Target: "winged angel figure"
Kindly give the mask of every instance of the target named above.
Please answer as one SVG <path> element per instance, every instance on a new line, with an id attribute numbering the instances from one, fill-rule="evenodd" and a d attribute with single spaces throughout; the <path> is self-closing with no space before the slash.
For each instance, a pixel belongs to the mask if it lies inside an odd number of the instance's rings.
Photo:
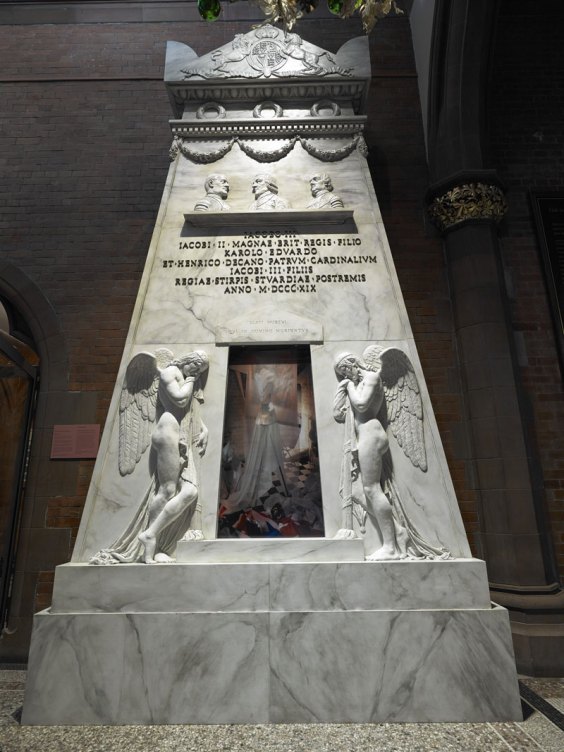
<path id="1" fill-rule="evenodd" d="M 108 549 L 104 549 L 91 558 L 90 564 L 130 563 L 140 561 L 148 563 L 169 561 L 177 542 L 191 525 L 195 512 L 200 511 L 198 505 L 198 464 L 206 449 L 208 432 L 199 415 L 209 363 L 205 351 L 195 351 L 175 360 L 172 351 L 162 348 L 154 354 L 142 352 L 132 358 L 127 368 L 121 394 L 119 413 L 119 470 L 122 477 L 131 474 L 147 449 L 151 444 L 153 475 L 152 482 L 133 520 L 127 529 Z M 204 538 L 200 529 L 191 529 L 184 535 L 185 539 Z"/>
<path id="2" fill-rule="evenodd" d="M 409 519 L 404 509 L 394 478 L 387 431 L 391 432 L 414 467 L 426 473 L 427 463 L 424 435 L 422 405 L 419 386 L 411 361 L 404 352 L 396 348 L 383 349 L 375 344 L 365 349 L 362 359 L 348 352 L 338 356 L 334 366 L 339 382 L 334 401 L 334 420 L 345 425 L 345 436 L 343 460 L 341 471 L 340 493 L 343 503 L 343 526 L 336 537 L 342 538 L 357 537 L 352 524 L 355 516 L 363 532 L 367 518 L 379 534 L 381 546 L 367 556 L 368 560 L 375 561 L 409 558 L 450 558 L 447 549 L 434 547 L 423 539 Z"/>

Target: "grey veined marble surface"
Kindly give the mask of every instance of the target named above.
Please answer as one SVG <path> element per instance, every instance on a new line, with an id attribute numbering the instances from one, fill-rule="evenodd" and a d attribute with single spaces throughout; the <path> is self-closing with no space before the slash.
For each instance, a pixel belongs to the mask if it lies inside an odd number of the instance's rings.
<path id="1" fill-rule="evenodd" d="M 521 718 L 505 610 L 497 609 L 395 611 L 208 613 L 128 613 L 36 614 L 23 721 L 27 724 L 136 724 L 403 721 L 459 721 L 516 720 Z"/>

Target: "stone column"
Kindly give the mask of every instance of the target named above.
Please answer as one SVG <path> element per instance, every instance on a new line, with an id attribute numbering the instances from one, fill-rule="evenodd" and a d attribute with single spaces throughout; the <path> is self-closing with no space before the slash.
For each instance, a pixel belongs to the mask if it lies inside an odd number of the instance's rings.
<path id="1" fill-rule="evenodd" d="M 491 178 L 488 182 L 462 182 L 432 199 L 429 212 L 444 236 L 459 356 L 466 399 L 467 415 L 476 486 L 481 492 L 483 530 L 481 534 L 481 545 L 488 562 L 490 581 L 495 589 L 504 589 L 513 582 L 528 586 L 536 584 L 545 577 L 545 566 L 539 545 L 542 534 L 537 528 L 534 506 L 534 494 L 514 369 L 514 359 L 495 224 L 505 211 L 505 201 L 502 191 Z"/>
<path id="2" fill-rule="evenodd" d="M 557 625 L 562 598 L 556 571 L 531 432 L 526 419 L 526 410 L 520 385 L 505 291 L 496 225 L 505 212 L 505 201 L 499 181 L 492 171 L 477 171 L 460 175 L 433 187 L 429 193 L 429 213 L 444 237 L 460 365 L 465 396 L 472 482 L 480 493 L 481 531 L 479 537 L 481 553 L 487 561 L 492 598 L 510 609 L 515 644 L 521 669 L 532 672 L 549 673 L 555 657 L 548 643 L 558 639 Z M 554 610 L 554 615 L 540 617 L 542 627 L 538 626 L 540 610 Z"/>
<path id="3" fill-rule="evenodd" d="M 433 183 L 426 197 L 431 218 L 443 234 L 466 409 L 469 466 L 474 486 L 479 492 L 481 524 L 479 540 L 487 564 L 493 600 L 509 608 L 518 666 L 524 672 L 541 675 L 554 674 L 564 668 L 563 592 L 559 584 L 545 510 L 540 471 L 536 461 L 535 440 L 522 392 L 496 228 L 506 211 L 503 190 L 495 171 L 484 169 L 484 126 L 489 54 L 496 15 L 495 3 L 485 0 L 439 0 L 435 17 L 430 87 L 429 140 L 429 164 Z"/>

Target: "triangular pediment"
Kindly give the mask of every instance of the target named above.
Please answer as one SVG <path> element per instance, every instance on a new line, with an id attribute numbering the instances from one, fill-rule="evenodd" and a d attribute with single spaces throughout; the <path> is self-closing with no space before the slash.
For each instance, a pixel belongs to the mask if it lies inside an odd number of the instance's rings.
<path id="1" fill-rule="evenodd" d="M 371 75 L 368 42 L 367 37 L 357 37 L 347 41 L 335 54 L 302 39 L 299 35 L 268 25 L 238 35 L 232 41 L 200 57 L 191 47 L 181 43 L 168 41 L 167 45 L 165 81 L 176 117 L 181 117 L 186 103 L 190 101 L 208 102 L 237 103 L 275 99 L 278 103 L 309 99 L 313 102 L 325 99 L 342 102 L 350 101 L 358 115 L 363 109 Z"/>
<path id="2" fill-rule="evenodd" d="M 200 57 L 190 47 L 177 43 L 169 43 L 165 80 L 169 82 L 238 79 L 250 80 L 259 79 L 269 79 L 273 80 L 324 77 L 347 79 L 369 76 L 369 60 L 366 39 L 356 38 L 343 45 L 337 53 L 332 53 L 304 40 L 297 33 L 290 33 L 271 25 L 265 25 L 244 34 L 237 34 L 232 41 Z"/>

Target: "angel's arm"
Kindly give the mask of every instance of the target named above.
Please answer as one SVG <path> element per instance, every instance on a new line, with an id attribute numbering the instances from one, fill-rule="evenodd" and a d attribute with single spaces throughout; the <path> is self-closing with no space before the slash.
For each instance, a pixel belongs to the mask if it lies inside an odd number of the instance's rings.
<path id="1" fill-rule="evenodd" d="M 200 431 L 196 439 L 196 446 L 198 450 L 200 456 L 203 457 L 205 453 L 207 448 L 208 438 L 209 433 L 207 428 L 204 423 L 200 419 Z"/>
<path id="2" fill-rule="evenodd" d="M 180 407 L 185 407 L 190 403 L 193 393 L 196 376 L 190 376 L 183 378 L 178 367 L 172 366 L 161 371 L 161 382 L 171 400 Z"/>
<path id="3" fill-rule="evenodd" d="M 350 401 L 354 409 L 361 413 L 365 412 L 371 405 L 378 388 L 380 381 L 380 376 L 379 372 L 367 371 L 362 369 L 362 378 L 356 386 L 350 380 L 347 385 L 347 390 Z"/>
<path id="4" fill-rule="evenodd" d="M 347 387 L 350 382 L 349 379 L 344 379 L 338 383 L 333 405 L 333 417 L 336 422 L 341 423 L 345 423 L 345 417 L 348 405 L 347 404 Z"/>

